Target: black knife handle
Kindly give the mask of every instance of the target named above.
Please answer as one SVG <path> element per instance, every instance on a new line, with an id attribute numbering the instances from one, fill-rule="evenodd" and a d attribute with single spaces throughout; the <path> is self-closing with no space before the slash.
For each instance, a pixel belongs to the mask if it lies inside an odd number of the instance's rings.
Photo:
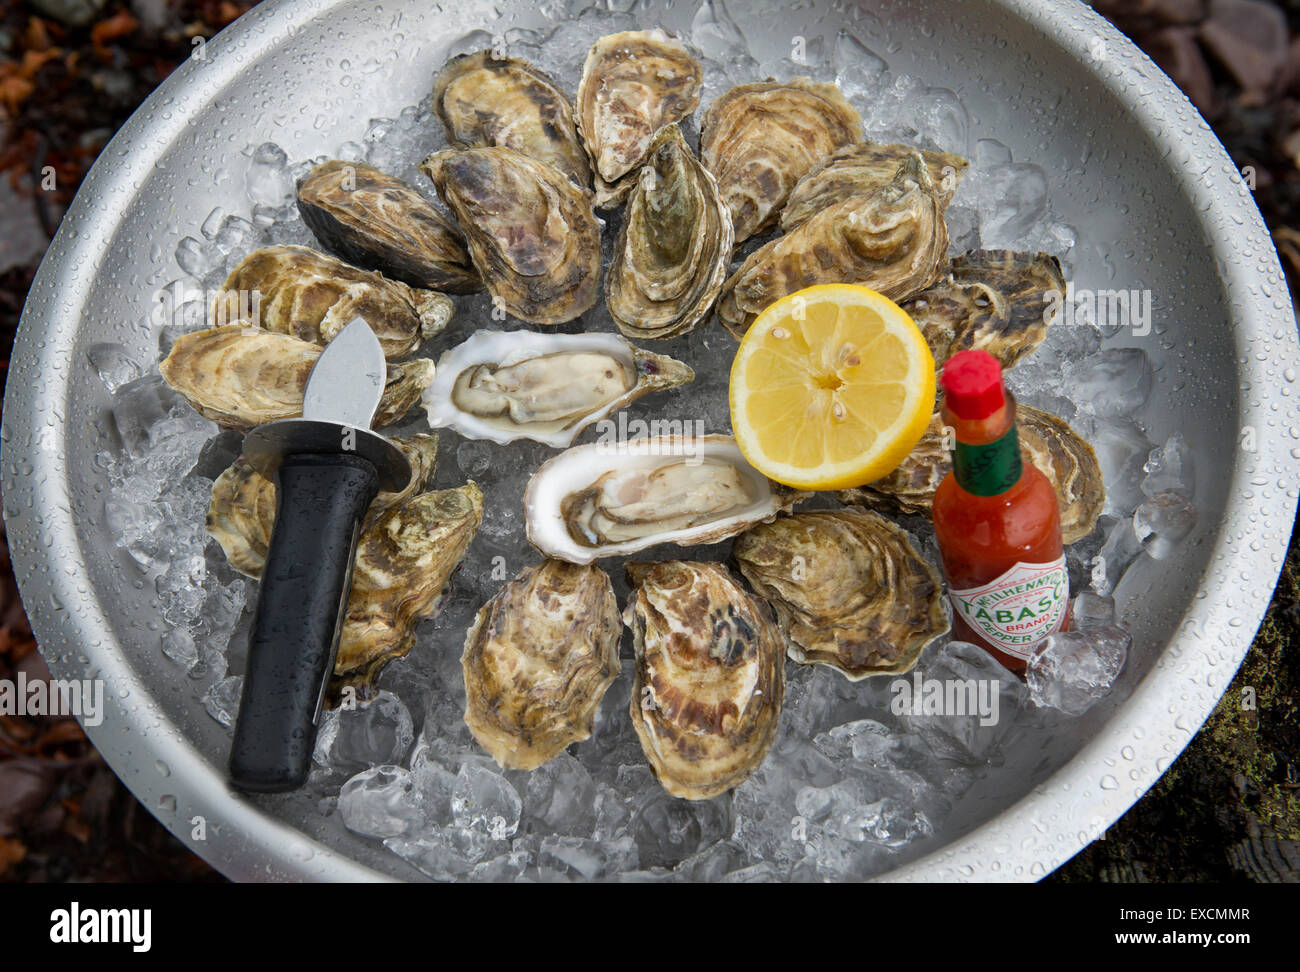
<path id="1" fill-rule="evenodd" d="M 230 778 L 237 788 L 257 792 L 280 792 L 300 787 L 310 771 L 320 707 L 333 664 L 351 583 L 352 566 L 361 522 L 378 489 L 378 473 L 371 461 L 349 454 L 300 454 L 285 457 L 276 474 L 277 511 L 253 622 L 247 668 L 230 757 Z"/>

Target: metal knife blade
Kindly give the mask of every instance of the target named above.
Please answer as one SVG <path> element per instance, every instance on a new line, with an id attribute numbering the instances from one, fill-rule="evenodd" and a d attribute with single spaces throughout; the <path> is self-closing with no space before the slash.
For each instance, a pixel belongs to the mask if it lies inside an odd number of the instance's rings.
<path id="1" fill-rule="evenodd" d="M 359 316 L 352 319 L 327 345 L 311 371 L 304 395 L 302 417 L 309 420 L 333 422 L 369 430 L 381 400 L 387 377 L 387 366 L 381 344 L 366 321 Z"/>

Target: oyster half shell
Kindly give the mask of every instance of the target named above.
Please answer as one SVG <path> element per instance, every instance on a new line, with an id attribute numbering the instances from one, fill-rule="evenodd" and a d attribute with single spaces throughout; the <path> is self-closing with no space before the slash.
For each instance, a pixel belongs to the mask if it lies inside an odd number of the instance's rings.
<path id="1" fill-rule="evenodd" d="M 627 564 L 626 571 L 633 588 L 623 617 L 635 640 L 635 682 L 629 707 L 632 721 L 651 769 L 665 790 L 673 796 L 694 800 L 708 799 L 738 786 L 761 764 L 776 737 L 784 695 L 785 644 L 765 605 L 745 591 L 724 565 L 716 563 L 663 562 Z"/>
<path id="2" fill-rule="evenodd" d="M 756 527 L 738 537 L 733 552 L 742 573 L 758 593 L 773 605 L 792 659 L 801 663 L 828 665 L 855 681 L 871 675 L 902 673 L 911 668 L 927 645 L 950 629 L 938 570 L 921 558 L 902 529 L 875 513 L 847 510 L 800 512 Z"/>
<path id="3" fill-rule="evenodd" d="M 440 357 L 436 379 L 424 392 L 424 402 L 431 427 L 451 427 L 464 436 L 504 443 L 525 437 L 557 447 L 568 447 L 581 430 L 653 391 L 675 387 L 693 380 L 693 369 L 670 357 L 644 351 L 613 334 L 595 332 L 573 335 L 519 331 L 481 330 Z"/>
<path id="4" fill-rule="evenodd" d="M 706 318 L 725 280 L 733 242 L 731 219 L 720 198 L 716 182 L 686 144 L 676 123 L 662 128 L 648 147 L 647 158 L 630 196 L 607 280 L 607 307 L 621 332 L 632 338 L 668 338 L 688 333 Z"/>
<path id="5" fill-rule="evenodd" d="M 591 736 L 594 719 L 605 693 L 621 672 L 618 651 L 621 630 L 617 603 L 609 577 L 599 568 L 550 560 L 526 568 L 479 611 L 467 634 L 462 658 L 467 700 L 464 721 L 480 745 L 504 769 L 532 770 L 560 754 L 567 746 Z"/>

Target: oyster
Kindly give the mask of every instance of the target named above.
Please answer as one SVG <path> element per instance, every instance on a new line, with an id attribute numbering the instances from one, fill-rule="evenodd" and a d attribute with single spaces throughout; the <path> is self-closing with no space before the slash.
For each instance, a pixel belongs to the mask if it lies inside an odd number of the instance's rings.
<path id="1" fill-rule="evenodd" d="M 705 166 L 716 176 L 722 198 L 731 212 L 737 245 L 774 224 L 792 189 L 812 167 L 835 152 L 863 138 L 861 117 L 834 84 L 814 82 L 806 77 L 787 82 L 770 81 L 736 86 L 717 99 L 706 112 L 701 129 L 700 152 Z"/>
<path id="2" fill-rule="evenodd" d="M 937 570 L 918 555 L 904 530 L 875 513 L 849 510 L 826 510 L 793 514 L 753 528 L 736 539 L 734 556 L 744 577 L 774 608 L 792 660 L 804 663 L 831 666 L 855 681 L 871 675 L 906 672 L 914 665 L 925 646 L 949 630 L 943 587 Z"/>
<path id="3" fill-rule="evenodd" d="M 733 243 L 730 215 L 721 202 L 714 178 L 693 155 L 675 124 L 663 127 L 650 143 L 646 160 L 630 196 L 607 280 L 607 307 L 620 330 L 629 337 L 668 338 L 687 333 L 706 317 L 725 279 Z"/>
<path id="4" fill-rule="evenodd" d="M 982 349 L 996 356 L 1004 368 L 1009 368 L 1041 343 L 1067 288 L 1058 259 L 1050 254 L 999 250 L 973 250 L 952 260 L 950 275 L 902 304 L 924 333 L 938 367 L 959 350 Z"/>
<path id="5" fill-rule="evenodd" d="M 389 359 L 404 357 L 445 328 L 454 310 L 449 297 L 434 291 L 414 289 L 374 272 L 361 270 L 319 251 L 296 245 L 274 245 L 255 250 L 231 272 L 214 302 L 214 322 L 233 322 L 243 310 L 250 310 L 250 322 L 273 332 L 290 335 L 317 344 L 326 344 L 353 318 L 360 315 L 370 324 Z M 249 295 L 260 295 L 260 299 L 250 301 Z"/>
<path id="6" fill-rule="evenodd" d="M 164 380 L 204 416 L 225 428 L 245 430 L 270 421 L 301 416 L 304 391 L 311 371 L 323 348 L 290 335 L 272 332 L 243 322 L 186 334 L 179 337 L 159 367 Z M 396 422 L 419 400 L 421 392 L 434 380 L 435 364 L 426 359 L 416 359 L 388 366 L 387 382 L 374 424 L 378 427 Z"/>
<path id="7" fill-rule="evenodd" d="M 504 443 L 524 437 L 558 447 L 569 446 L 582 429 L 651 392 L 681 385 L 694 379 L 693 370 L 673 358 L 640 350 L 613 334 L 595 332 L 573 335 L 516 331 L 481 330 L 440 357 L 436 379 L 424 392 L 424 402 L 431 427 L 450 427 L 467 437 Z"/>
<path id="8" fill-rule="evenodd" d="M 297 204 L 304 221 L 324 247 L 358 267 L 379 271 L 412 287 L 467 294 L 483 287 L 466 252 L 461 232 L 413 187 L 364 163 L 334 160 L 317 165 L 297 186 Z"/>
<path id="9" fill-rule="evenodd" d="M 524 499 L 528 540 L 545 555 L 575 563 L 589 563 L 597 558 L 626 555 L 660 543 L 691 545 L 717 542 L 776 515 L 806 495 L 770 482 L 747 463 L 732 437 L 716 435 L 690 437 L 675 435 L 634 439 L 622 445 L 597 442 L 569 449 L 543 464 L 530 479 Z"/>
<path id="10" fill-rule="evenodd" d="M 788 232 L 820 210 L 850 198 L 865 195 L 889 183 L 902 163 L 913 153 L 921 154 L 941 205 L 947 207 L 968 164 L 967 160 L 957 155 L 930 151 L 898 143 L 880 144 L 870 142 L 845 147 L 807 172 L 794 187 L 780 215 L 781 231 Z"/>
<path id="11" fill-rule="evenodd" d="M 597 302 L 601 254 L 601 226 L 592 209 L 591 193 L 573 184 L 559 169 L 506 148 L 478 148 L 437 152 L 422 163 L 421 169 L 432 179 L 440 196 L 466 230 L 470 254 L 490 293 L 513 315 L 531 324 L 552 325 L 575 319 Z"/>
<path id="12" fill-rule="evenodd" d="M 626 572 L 633 588 L 623 617 L 634 636 L 635 680 L 630 705 L 632 722 L 652 771 L 666 791 L 673 796 L 695 800 L 712 798 L 739 785 L 760 765 L 776 737 L 784 694 L 785 646 L 765 604 L 747 593 L 724 565 L 716 563 L 663 562 L 627 564 Z"/>
<path id="13" fill-rule="evenodd" d="M 251 577 L 259 578 L 265 561 L 277 510 L 277 491 L 275 483 L 261 475 L 240 457 L 214 481 L 206 524 L 208 533 L 217 540 L 233 568 Z M 413 473 L 407 486 L 398 493 L 380 492 L 372 503 L 367 515 L 370 519 L 387 509 L 400 504 L 426 487 L 434 472 L 438 442 L 437 435 L 419 434 L 390 440 L 406 455 Z"/>
<path id="14" fill-rule="evenodd" d="M 741 337 L 761 310 L 778 298 L 815 284 L 846 282 L 860 283 L 898 301 L 926 288 L 938 278 L 946 262 L 948 236 L 940 202 L 921 157 L 913 153 L 901 164 L 892 182 L 864 196 L 854 197 L 819 211 L 789 233 L 771 241 L 754 251 L 724 285 L 716 315 L 734 336 Z"/>
<path id="15" fill-rule="evenodd" d="M 578 136 L 569 100 L 546 74 L 524 60 L 494 57 L 490 49 L 457 56 L 448 61 L 434 81 L 433 106 L 446 130 L 449 142 L 457 148 L 506 147 L 559 168 L 578 186 L 589 187 L 592 179 L 587 157 Z"/>
<path id="16" fill-rule="evenodd" d="M 462 660 L 467 700 L 464 720 L 477 741 L 504 769 L 532 770 L 555 757 L 569 745 L 589 737 L 602 697 L 621 672 L 618 649 L 621 631 L 617 603 L 609 577 L 599 568 L 549 560 L 524 569 L 479 611 L 466 636 Z"/>
<path id="17" fill-rule="evenodd" d="M 702 67 L 681 42 L 659 29 L 617 33 L 600 38 L 588 51 L 576 97 L 577 128 L 594 168 L 597 204 L 603 208 L 619 203 L 632 186 L 629 175 L 643 163 L 653 136 L 661 128 L 689 116 L 697 108 L 702 80 Z"/>

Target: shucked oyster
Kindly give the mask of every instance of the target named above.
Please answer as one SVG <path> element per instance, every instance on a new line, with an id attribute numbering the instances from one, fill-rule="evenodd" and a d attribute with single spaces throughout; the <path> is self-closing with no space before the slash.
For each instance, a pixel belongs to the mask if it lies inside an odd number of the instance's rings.
<path id="1" fill-rule="evenodd" d="M 607 280 L 607 307 L 620 330 L 629 337 L 664 338 L 686 334 L 706 317 L 725 279 L 733 242 L 732 219 L 720 199 L 715 179 L 694 156 L 675 124 L 663 127 L 650 144 L 646 160 L 630 196 Z"/>
<path id="2" fill-rule="evenodd" d="M 235 307 L 250 309 L 249 321 L 270 331 L 289 335 L 318 344 L 326 344 L 357 315 L 369 322 L 389 359 L 404 357 L 445 328 L 453 313 L 452 301 L 441 292 L 414 289 L 373 272 L 361 270 L 328 255 L 303 246 L 277 245 L 255 250 L 231 272 L 214 302 L 214 321 L 224 323 L 239 318 Z M 259 300 L 249 300 L 251 294 L 261 295 Z"/>
<path id="3" fill-rule="evenodd" d="M 460 231 L 413 187 L 364 163 L 334 160 L 317 165 L 297 186 L 297 204 L 304 221 L 323 246 L 358 267 L 379 271 L 412 287 L 466 294 L 481 289 L 482 285 L 469 260 Z"/>
<path id="4" fill-rule="evenodd" d="M 513 58 L 494 58 L 490 49 L 451 58 L 434 80 L 433 107 L 445 127 L 449 142 L 458 149 L 497 146 L 513 149 L 526 156 L 556 166 L 581 188 L 591 186 L 591 171 L 576 130 L 570 101 L 547 75 L 528 62 Z"/>
<path id="5" fill-rule="evenodd" d="M 634 637 L 636 679 L 630 703 L 632 721 L 652 771 L 668 794 L 694 800 L 711 798 L 738 786 L 761 764 L 776 736 L 783 701 L 785 647 L 766 606 L 745 592 L 726 567 L 719 563 L 664 562 L 628 564 L 626 569 L 632 590 L 623 618 Z"/>
<path id="6" fill-rule="evenodd" d="M 652 138 L 660 128 L 689 116 L 698 106 L 702 67 L 679 40 L 658 29 L 617 33 L 600 38 L 588 51 L 576 99 L 577 127 L 595 171 L 597 204 L 603 208 L 619 203 L 631 187 L 630 175 L 644 161 Z"/>
<path id="7" fill-rule="evenodd" d="M 592 209 L 591 193 L 573 184 L 559 169 L 506 148 L 480 148 L 437 152 L 422 163 L 421 169 L 433 180 L 439 194 L 466 232 L 471 256 L 492 296 L 502 302 L 509 313 L 529 323 L 549 326 L 574 319 L 593 306 L 597 299 L 601 256 L 601 226 Z"/>
<path id="8" fill-rule="evenodd" d="M 543 464 L 530 479 L 524 499 L 528 540 L 545 555 L 575 563 L 589 563 L 597 558 L 626 555 L 660 543 L 701 544 L 717 542 L 776 515 L 804 496 L 771 482 L 749 465 L 730 436 L 711 435 L 702 437 L 664 436 L 636 439 L 620 445 L 600 441 L 569 449 Z"/>
<path id="9" fill-rule="evenodd" d="M 203 415 L 225 428 L 245 430 L 271 421 L 300 416 L 308 377 L 322 351 L 322 346 L 242 322 L 181 335 L 160 367 L 163 379 Z M 433 380 L 435 367 L 431 360 L 416 359 L 388 366 L 387 381 L 374 423 L 378 427 L 398 421 L 418 400 L 423 389 Z"/>
<path id="10" fill-rule="evenodd" d="M 424 391 L 424 402 L 431 427 L 451 427 L 464 436 L 504 443 L 524 437 L 558 447 L 568 447 L 581 430 L 651 392 L 674 387 L 693 380 L 693 370 L 673 358 L 640 350 L 614 334 L 593 332 L 574 335 L 518 331 L 481 330 L 440 357 L 436 380 Z"/>
<path id="11" fill-rule="evenodd" d="M 599 568 L 548 560 L 523 570 L 479 611 L 466 637 L 462 659 L 467 701 L 464 719 L 478 743 L 505 769 L 531 770 L 555 757 L 569 745 L 589 737 L 604 693 L 620 674 L 618 652 L 620 625 L 617 603 L 609 577 Z"/>
<path id="12" fill-rule="evenodd" d="M 950 629 L 938 571 L 919 556 L 902 529 L 870 511 L 833 510 L 797 513 L 755 527 L 738 538 L 733 552 L 742 573 L 757 592 L 773 605 L 794 661 L 831 666 L 855 681 L 871 675 L 906 672 L 914 665 L 925 646 Z"/>
<path id="13" fill-rule="evenodd" d="M 790 232 L 756 249 L 725 284 L 717 308 L 718 317 L 733 335 L 740 338 L 766 305 L 790 293 L 816 284 L 846 282 L 863 284 L 897 301 L 923 290 L 938 278 L 946 260 L 948 236 L 939 199 L 920 155 L 910 155 L 888 185 L 821 210 Z"/>
<path id="14" fill-rule="evenodd" d="M 722 198 L 731 212 L 737 244 L 773 225 L 794 186 L 812 167 L 841 148 L 862 140 L 862 119 L 834 84 L 817 83 L 806 77 L 786 82 L 767 81 L 736 86 L 717 99 L 706 112 L 701 129 L 700 153 L 705 165 L 716 176 Z"/>

